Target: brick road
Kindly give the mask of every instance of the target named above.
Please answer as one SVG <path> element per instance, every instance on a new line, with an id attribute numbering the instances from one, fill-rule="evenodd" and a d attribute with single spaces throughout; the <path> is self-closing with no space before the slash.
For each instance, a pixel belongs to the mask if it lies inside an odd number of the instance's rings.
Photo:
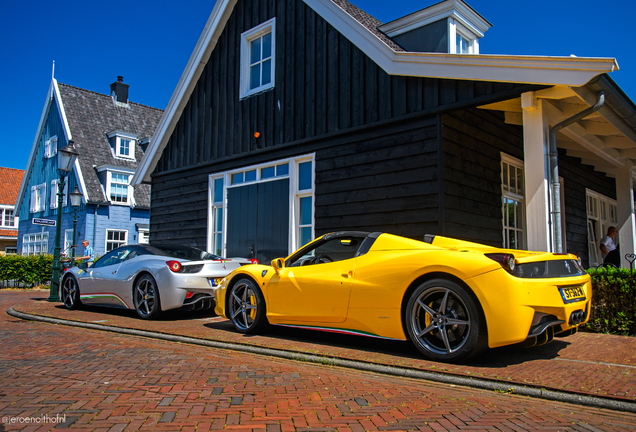
<path id="1" fill-rule="evenodd" d="M 0 320 L 0 337 L 3 351 L 0 359 L 0 415 L 16 419 L 66 416 L 66 422 L 56 426 L 76 430 L 166 430 L 353 431 L 376 430 L 540 430 L 615 431 L 636 429 L 636 415 L 422 381 L 397 378 L 333 367 L 289 361 L 234 352 L 21 320 L 2 314 Z M 46 297 L 46 293 L 25 293 L 1 291 L 0 308 L 23 303 L 28 298 Z M 210 326 L 209 319 L 183 320 L 178 314 L 155 323 L 160 328 L 168 324 L 187 327 Z M 135 320 L 131 314 L 113 314 L 106 310 L 82 311 L 95 321 Z M 43 425 L 5 424 L 6 430 L 48 430 L 57 425 L 49 422 Z M 45 306 L 58 311 L 52 304 L 27 300 Z M 286 334 L 288 345 L 297 343 Z M 308 344 L 325 345 L 312 340 Z"/>
<path id="2" fill-rule="evenodd" d="M 308 331 L 278 327 L 271 328 L 263 335 L 247 336 L 237 333 L 229 321 L 216 319 L 208 314 L 188 314 L 168 313 L 159 321 L 145 321 L 138 319 L 135 312 L 100 308 L 75 311 L 68 311 L 60 304 L 54 304 L 43 301 L 23 301 L 16 301 L 15 311 L 64 319 L 158 332 L 204 339 L 300 352 L 389 366 L 406 367 L 429 372 L 442 372 L 464 377 L 481 378 L 514 384 L 527 385 L 579 394 L 608 397 L 636 403 L 636 338 L 586 333 L 579 333 L 568 338 L 558 339 L 543 347 L 528 349 L 508 347 L 488 351 L 467 365 L 452 365 L 424 360 L 410 342 L 386 341 L 362 337 Z M 46 292 L 38 297 L 46 298 Z"/>

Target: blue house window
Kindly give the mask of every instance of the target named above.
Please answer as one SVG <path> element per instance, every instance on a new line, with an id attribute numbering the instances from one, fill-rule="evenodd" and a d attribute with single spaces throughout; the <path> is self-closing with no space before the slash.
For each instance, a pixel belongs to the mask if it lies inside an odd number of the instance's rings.
<path id="1" fill-rule="evenodd" d="M 111 172 L 110 175 L 110 180 L 109 189 L 110 191 L 109 198 L 112 203 L 121 204 L 129 204 L 129 180 L 130 176 L 126 174 Z"/>

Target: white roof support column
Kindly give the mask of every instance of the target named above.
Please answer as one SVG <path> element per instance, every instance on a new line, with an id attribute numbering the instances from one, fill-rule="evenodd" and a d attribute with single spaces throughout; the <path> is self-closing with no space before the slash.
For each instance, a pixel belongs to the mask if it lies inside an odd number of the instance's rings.
<path id="1" fill-rule="evenodd" d="M 523 93 L 521 102 L 523 115 L 525 186 L 527 235 L 528 250 L 543 251 L 552 251 L 549 220 L 549 191 L 548 172 L 549 168 L 547 156 L 549 149 L 549 125 L 547 115 L 544 109 L 544 101 L 535 97 L 534 92 Z"/>
<path id="2" fill-rule="evenodd" d="M 616 173 L 617 204 L 618 206 L 617 212 L 618 220 L 618 244 L 620 249 L 621 261 L 621 267 L 625 268 L 629 268 L 629 263 L 625 258 L 625 254 L 635 254 L 636 234 L 634 209 L 633 180 L 632 171 L 633 163 L 628 159 L 623 166 L 617 168 Z"/>

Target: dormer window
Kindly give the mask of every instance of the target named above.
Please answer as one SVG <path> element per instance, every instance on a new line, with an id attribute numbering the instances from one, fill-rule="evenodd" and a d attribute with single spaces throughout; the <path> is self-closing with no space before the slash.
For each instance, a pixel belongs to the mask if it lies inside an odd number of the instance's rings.
<path id="1" fill-rule="evenodd" d="M 108 134 L 109 143 L 114 156 L 119 158 L 135 160 L 135 144 L 137 140 L 135 135 L 128 134 L 117 131 Z"/>
<path id="2" fill-rule="evenodd" d="M 58 141 L 57 136 L 54 136 L 45 141 L 44 148 L 44 156 L 47 158 L 51 158 L 57 155 L 57 143 Z"/>
<path id="3" fill-rule="evenodd" d="M 96 168 L 100 182 L 102 185 L 107 199 L 111 204 L 118 205 L 130 205 L 134 206 L 134 198 L 133 194 L 134 190 L 130 184 L 134 171 L 125 168 L 108 165 L 103 165 Z"/>
<path id="4" fill-rule="evenodd" d="M 379 26 L 378 29 L 394 40 L 407 51 L 455 54 L 479 54 L 479 40 L 492 25 L 473 9 L 463 0 L 442 0 L 442 1 L 419 11 Z"/>
<path id="5" fill-rule="evenodd" d="M 122 173 L 113 172 L 109 172 L 109 181 L 107 187 L 109 196 L 109 200 L 114 204 L 129 204 L 129 184 L 130 176 L 126 174 Z"/>

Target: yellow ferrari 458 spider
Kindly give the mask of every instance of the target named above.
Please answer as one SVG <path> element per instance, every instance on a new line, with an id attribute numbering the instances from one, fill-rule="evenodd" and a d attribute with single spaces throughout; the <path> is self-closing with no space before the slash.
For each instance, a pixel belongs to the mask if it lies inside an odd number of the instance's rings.
<path id="1" fill-rule="evenodd" d="M 553 337 L 573 334 L 581 324 L 588 320 L 592 293 L 590 278 L 574 255 L 501 249 L 439 236 L 426 236 L 423 242 L 384 233 L 338 232 L 322 236 L 287 257 L 273 260 L 271 266 L 259 265 L 242 266 L 226 276 L 215 293 L 216 313 L 231 320 L 240 333 L 255 333 L 268 324 L 400 340 L 410 339 L 425 357 L 430 359 L 450 362 L 464 360 L 489 347 L 497 347 L 524 342 L 533 345 L 549 342 Z"/>

